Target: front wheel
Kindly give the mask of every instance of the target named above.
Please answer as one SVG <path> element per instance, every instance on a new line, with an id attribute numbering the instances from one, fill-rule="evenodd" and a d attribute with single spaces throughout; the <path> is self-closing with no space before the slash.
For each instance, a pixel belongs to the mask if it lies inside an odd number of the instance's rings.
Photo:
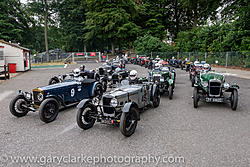
<path id="1" fill-rule="evenodd" d="M 156 108 L 159 106 L 160 102 L 160 93 L 159 88 L 156 88 L 155 92 L 153 96 L 153 107 Z"/>
<path id="2" fill-rule="evenodd" d="M 56 100 L 52 98 L 47 98 L 49 99 L 44 100 L 41 105 L 39 109 L 39 112 L 40 118 L 43 122 L 47 123 L 51 122 L 55 120 L 58 114 L 59 110 L 59 105 L 57 101 L 58 100 Z"/>
<path id="3" fill-rule="evenodd" d="M 235 111 L 237 109 L 238 99 L 238 93 L 237 89 L 234 89 L 231 95 L 231 109 Z"/>
<path id="4" fill-rule="evenodd" d="M 169 88 L 169 99 L 172 100 L 173 96 L 174 88 L 172 84 Z"/>
<path id="5" fill-rule="evenodd" d="M 97 113 L 95 106 L 92 104 L 88 103 L 86 104 L 82 107 L 82 108 L 78 110 L 77 115 L 77 123 L 79 127 L 85 130 L 90 129 L 94 124 L 96 120 L 92 117 Z"/>
<path id="6" fill-rule="evenodd" d="M 198 106 L 198 99 L 199 101 L 198 96 L 198 90 L 195 86 L 193 93 L 193 102 L 194 108 L 197 108 Z"/>
<path id="7" fill-rule="evenodd" d="M 136 108 L 132 107 L 131 107 L 129 111 L 130 112 L 123 112 L 121 116 L 120 123 L 120 130 L 123 135 L 127 137 L 131 136 L 135 131 L 137 125 L 138 119 L 138 115 L 137 111 L 138 112 Z"/>
<path id="8" fill-rule="evenodd" d="M 15 97 L 10 103 L 9 107 L 10 111 L 14 116 L 18 117 L 22 117 L 26 115 L 29 111 L 27 108 L 24 107 L 27 106 L 28 102 L 27 101 L 24 97 L 25 96 L 19 95 Z"/>

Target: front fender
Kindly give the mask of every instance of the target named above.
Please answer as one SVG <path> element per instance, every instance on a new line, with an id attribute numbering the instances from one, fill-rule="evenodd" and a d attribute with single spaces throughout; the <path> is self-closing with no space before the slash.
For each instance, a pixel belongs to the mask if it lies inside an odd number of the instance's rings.
<path id="1" fill-rule="evenodd" d="M 63 104 L 64 106 L 64 102 L 62 98 L 57 96 L 51 95 L 47 95 L 46 98 L 54 98 L 54 99 L 58 101 L 56 102 L 61 102 L 62 105 Z M 59 103 L 59 104 L 60 104 L 60 103 Z"/>
<path id="2" fill-rule="evenodd" d="M 132 102 L 128 102 L 130 103 L 127 103 L 123 106 L 122 111 L 123 112 L 127 113 L 128 112 L 129 112 L 131 107 L 133 106 L 137 108 L 135 104 Z M 136 112 L 138 120 L 140 120 L 140 115 L 138 111 Z"/>
<path id="3" fill-rule="evenodd" d="M 153 84 L 152 88 L 153 86 L 152 91 L 151 97 L 152 96 L 154 95 L 157 88 L 157 85 L 155 84 Z"/>
<path id="4" fill-rule="evenodd" d="M 90 97 L 93 97 L 94 95 L 95 86 L 98 84 L 99 84 L 99 82 L 95 82 L 92 87 L 91 94 L 90 92 Z"/>
<path id="5" fill-rule="evenodd" d="M 87 103 L 92 101 L 89 99 L 83 99 L 77 106 L 78 109 L 80 109 Z"/>

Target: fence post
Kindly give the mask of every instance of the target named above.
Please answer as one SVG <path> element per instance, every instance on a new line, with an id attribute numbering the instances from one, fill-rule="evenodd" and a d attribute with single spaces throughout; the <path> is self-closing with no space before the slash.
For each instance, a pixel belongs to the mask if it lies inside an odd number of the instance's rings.
<path id="1" fill-rule="evenodd" d="M 72 60 L 73 64 L 75 61 L 74 57 L 74 53 L 72 53 Z"/>
<path id="2" fill-rule="evenodd" d="M 152 57 L 152 51 L 151 53 L 151 59 Z"/>
<path id="3" fill-rule="evenodd" d="M 228 65 L 228 52 L 226 52 L 226 68 Z"/>

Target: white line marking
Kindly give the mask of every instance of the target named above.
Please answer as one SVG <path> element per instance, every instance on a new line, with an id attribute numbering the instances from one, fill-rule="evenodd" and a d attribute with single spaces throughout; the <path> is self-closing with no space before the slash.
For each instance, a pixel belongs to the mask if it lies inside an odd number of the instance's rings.
<path id="1" fill-rule="evenodd" d="M 1 101 L 13 93 L 15 92 L 13 91 L 6 91 L 0 94 L 0 101 Z"/>
<path id="2" fill-rule="evenodd" d="M 64 68 L 67 68 L 67 64 L 65 64 Z"/>
<path id="3" fill-rule="evenodd" d="M 62 131 L 57 135 L 61 135 L 69 131 L 75 127 L 76 125 L 76 123 L 74 123 L 68 126 Z"/>

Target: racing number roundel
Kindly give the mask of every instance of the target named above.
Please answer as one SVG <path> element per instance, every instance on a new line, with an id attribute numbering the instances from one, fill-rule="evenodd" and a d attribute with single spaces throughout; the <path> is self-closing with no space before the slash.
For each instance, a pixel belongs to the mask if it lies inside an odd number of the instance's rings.
<path id="1" fill-rule="evenodd" d="M 75 93 L 74 87 L 72 90 L 71 88 L 71 97 L 74 97 Z"/>

